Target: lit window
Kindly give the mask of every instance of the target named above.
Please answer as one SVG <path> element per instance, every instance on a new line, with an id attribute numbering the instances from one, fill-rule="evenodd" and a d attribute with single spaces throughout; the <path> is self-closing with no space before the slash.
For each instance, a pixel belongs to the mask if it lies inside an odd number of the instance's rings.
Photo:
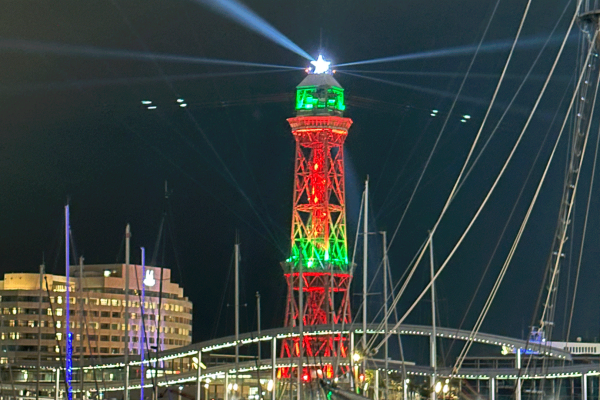
<path id="1" fill-rule="evenodd" d="M 50 316 L 52 315 L 52 310 L 53 309 L 49 308 L 47 310 L 47 315 L 51 315 Z"/>
<path id="2" fill-rule="evenodd" d="M 61 332 L 57 332 L 56 335 L 57 340 L 60 340 L 58 341 L 62 340 L 62 334 Z"/>
<path id="3" fill-rule="evenodd" d="M 58 304 L 62 304 L 63 303 L 63 299 L 62 296 L 58 296 L 57 298 L 57 302 Z"/>
<path id="4" fill-rule="evenodd" d="M 70 303 L 72 304 L 76 304 L 76 297 L 70 297 Z"/>
<path id="5" fill-rule="evenodd" d="M 61 308 L 57 308 L 56 311 L 56 316 L 62 316 L 63 314 L 63 309 Z"/>
<path id="6" fill-rule="evenodd" d="M 9 320 L 9 325 L 10 327 L 14 327 L 15 325 L 15 320 Z"/>
<path id="7" fill-rule="evenodd" d="M 55 353 L 60 353 L 60 348 L 57 344 L 55 347 Z"/>
<path id="8" fill-rule="evenodd" d="M 12 312 L 13 316 L 15 314 L 17 314 L 17 308 L 15 307 L 13 307 Z"/>
<path id="9" fill-rule="evenodd" d="M 115 299 L 112 299 L 111 302 L 112 306 L 115 306 L 116 307 L 121 305 L 119 300 Z"/>
<path id="10" fill-rule="evenodd" d="M 61 328 L 62 326 L 62 324 L 60 320 L 57 320 L 55 326 L 56 324 L 56 328 Z"/>
<path id="11" fill-rule="evenodd" d="M 104 298 L 103 298 L 101 299 L 100 300 L 100 305 L 106 306 L 109 305 L 109 300 Z"/>
<path id="12" fill-rule="evenodd" d="M 36 321 L 31 320 L 29 321 L 28 322 L 28 327 L 35 327 L 36 325 Z"/>

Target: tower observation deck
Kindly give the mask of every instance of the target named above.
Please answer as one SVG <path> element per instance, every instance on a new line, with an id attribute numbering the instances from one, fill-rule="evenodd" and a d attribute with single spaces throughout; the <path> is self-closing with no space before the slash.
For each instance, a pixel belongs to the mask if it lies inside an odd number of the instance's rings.
<path id="1" fill-rule="evenodd" d="M 348 291 L 351 279 L 351 268 L 349 264 L 347 247 L 345 186 L 343 145 L 353 120 L 342 116 L 345 109 L 344 90 L 332 75 L 328 68 L 321 68 L 315 64 L 315 68 L 296 88 L 296 116 L 288 119 L 296 144 L 290 257 L 282 265 L 288 286 L 285 325 L 289 327 L 299 326 L 301 321 L 306 326 L 346 323 L 352 322 Z M 346 357 L 347 346 L 345 337 L 329 335 L 305 336 L 300 343 L 300 339 L 284 341 L 281 352 L 283 357 L 330 357 L 335 356 Z M 334 371 L 330 365 L 323 369 L 330 378 Z"/>

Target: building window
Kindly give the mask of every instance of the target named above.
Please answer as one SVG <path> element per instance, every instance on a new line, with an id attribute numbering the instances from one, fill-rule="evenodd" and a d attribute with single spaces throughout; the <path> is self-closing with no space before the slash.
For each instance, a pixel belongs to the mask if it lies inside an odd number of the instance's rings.
<path id="1" fill-rule="evenodd" d="M 111 348 L 111 354 L 119 354 L 119 349 L 117 348 Z"/>
<path id="2" fill-rule="evenodd" d="M 102 298 L 101 300 L 100 298 L 100 305 L 105 306 L 109 305 L 109 299 Z"/>
<path id="3" fill-rule="evenodd" d="M 29 321 L 28 322 L 28 327 L 36 327 L 37 323 L 35 322 L 37 321 L 31 320 Z"/>
<path id="4" fill-rule="evenodd" d="M 63 309 L 61 308 L 57 308 L 56 311 L 56 316 L 62 316 L 63 314 Z"/>
<path id="5" fill-rule="evenodd" d="M 120 302 L 121 304 L 120 300 L 114 299 L 112 299 L 111 302 L 112 306 L 117 307 L 121 305 Z"/>
<path id="6" fill-rule="evenodd" d="M 118 330 L 119 328 L 119 324 L 111 324 L 111 330 Z"/>
<path id="7" fill-rule="evenodd" d="M 100 329 L 110 329 L 110 324 L 106 323 L 101 323 L 100 325 Z"/>
<path id="8" fill-rule="evenodd" d="M 114 342 L 120 342 L 120 337 L 118 336 L 111 336 L 111 341 Z"/>
<path id="9" fill-rule="evenodd" d="M 60 341 L 61 339 L 62 341 L 62 334 L 61 332 L 57 332 L 56 335 L 56 339 Z"/>
<path id="10" fill-rule="evenodd" d="M 110 317 L 110 313 L 107 311 L 102 311 L 101 313 L 101 317 L 105 318 Z"/>
<path id="11" fill-rule="evenodd" d="M 58 296 L 57 299 L 57 303 L 59 304 L 63 304 L 63 300 L 62 296 Z"/>
<path id="12" fill-rule="evenodd" d="M 115 318 L 121 318 L 121 313 L 119 312 L 112 312 L 112 317 Z"/>
<path id="13" fill-rule="evenodd" d="M 108 354 L 109 352 L 109 348 L 105 347 L 100 347 L 100 353 Z"/>
<path id="14" fill-rule="evenodd" d="M 101 335 L 100 337 L 100 341 L 109 341 L 109 336 L 107 335 Z"/>

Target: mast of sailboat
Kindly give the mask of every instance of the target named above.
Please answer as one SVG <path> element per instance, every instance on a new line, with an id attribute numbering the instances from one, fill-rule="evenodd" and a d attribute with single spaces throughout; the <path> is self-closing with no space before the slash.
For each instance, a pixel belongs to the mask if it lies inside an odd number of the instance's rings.
<path id="1" fill-rule="evenodd" d="M 366 337 L 367 325 L 367 300 L 368 278 L 368 222 L 369 200 L 369 179 L 368 175 L 365 184 L 364 208 L 363 231 L 363 277 L 362 300 L 363 302 L 362 323 L 363 332 L 361 340 L 363 353 L 367 347 Z M 362 373 L 365 373 L 366 361 L 366 354 L 363 354 L 362 361 Z"/>
<path id="2" fill-rule="evenodd" d="M 140 368 L 141 371 L 140 376 L 140 400 L 144 400 L 144 392 L 145 366 L 144 362 L 145 360 L 146 336 L 146 328 L 144 320 L 145 318 L 145 286 L 146 269 L 145 252 L 145 248 L 141 246 L 142 281 L 143 280 L 141 287 L 141 299 L 140 304 L 142 323 L 141 335 L 140 356 L 141 361 Z M 200 369 L 200 365 L 198 365 L 198 369 Z M 197 385 L 200 385 L 199 381 Z"/>
<path id="3" fill-rule="evenodd" d="M 124 400 L 129 400 L 129 364 L 128 366 L 129 358 L 129 343 L 130 339 L 129 316 L 130 318 L 129 309 L 129 289 L 130 285 L 129 278 L 130 249 L 130 241 L 131 233 L 129 224 L 126 225 L 126 234 L 125 267 L 125 316 L 124 320 L 125 324 L 124 361 L 125 367 Z"/>
<path id="4" fill-rule="evenodd" d="M 384 331 L 387 338 L 389 329 L 388 322 L 388 284 L 387 279 L 388 271 L 387 236 L 387 232 L 382 230 L 383 254 L 383 289 L 384 311 Z M 389 367 L 389 346 L 387 340 L 384 347 L 385 367 L 385 381 L 384 400 L 388 400 L 389 392 L 389 375 L 388 371 Z"/>
<path id="5" fill-rule="evenodd" d="M 38 316 L 38 349 L 41 349 L 41 315 L 42 311 L 43 289 L 43 278 L 45 271 L 45 259 L 40 266 L 39 289 Z M 39 400 L 40 385 L 41 365 L 41 351 L 38 351 L 37 358 L 37 365 L 36 394 L 36 400 Z"/>
<path id="6" fill-rule="evenodd" d="M 430 276 L 432 284 L 431 289 L 431 304 L 432 326 L 432 333 L 430 337 L 430 364 L 433 370 L 433 373 L 431 383 L 432 390 L 431 391 L 431 399 L 436 400 L 437 395 L 436 392 L 437 367 L 436 356 L 437 351 L 436 348 L 436 313 L 435 290 L 435 282 L 434 277 L 435 273 L 433 249 L 433 236 L 430 231 L 429 249 L 430 255 Z"/>
<path id="7" fill-rule="evenodd" d="M 239 354 L 239 238 L 236 234 L 236 243 L 234 248 L 235 254 L 235 279 L 234 287 L 235 293 L 234 305 L 235 313 L 235 364 L 236 374 L 235 383 L 238 384 Z"/>
<path id="8" fill-rule="evenodd" d="M 84 400 L 85 399 L 84 392 L 84 374 L 83 363 L 84 353 L 83 349 L 84 343 L 84 322 L 83 281 L 83 269 L 84 257 L 80 255 L 79 262 L 79 270 L 78 285 L 79 297 L 80 313 L 79 324 L 80 328 L 79 333 L 80 338 L 79 341 L 79 355 L 80 387 L 81 399 Z"/>
<path id="9" fill-rule="evenodd" d="M 66 347 L 65 368 L 65 380 L 67 388 L 67 399 L 72 400 L 72 335 L 70 325 L 70 259 L 69 255 L 70 235 L 69 204 L 65 205 L 65 262 L 66 284 L 66 301 L 65 310 L 66 308 L 65 317 L 66 322 L 65 325 L 65 343 Z"/>

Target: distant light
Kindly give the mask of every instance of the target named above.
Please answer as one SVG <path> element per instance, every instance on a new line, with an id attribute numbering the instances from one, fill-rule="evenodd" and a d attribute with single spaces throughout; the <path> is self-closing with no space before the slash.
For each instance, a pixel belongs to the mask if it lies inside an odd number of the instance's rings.
<path id="1" fill-rule="evenodd" d="M 463 118 L 468 120 L 469 118 L 470 120 L 471 116 L 467 114 L 463 115 Z"/>
<path id="2" fill-rule="evenodd" d="M 184 389 L 183 386 L 179 386 L 179 390 L 182 391 Z"/>
<path id="3" fill-rule="evenodd" d="M 436 117 L 436 114 L 434 113 L 429 114 L 433 117 Z"/>
<path id="4" fill-rule="evenodd" d="M 182 108 L 186 107 L 187 105 L 187 103 L 181 103 L 180 106 Z"/>
<path id="5" fill-rule="evenodd" d="M 184 99 L 180 98 L 178 99 L 177 100 L 178 103 L 183 103 L 184 101 Z"/>
<path id="6" fill-rule="evenodd" d="M 233 390 L 236 391 L 238 390 L 238 385 L 239 384 L 235 383 L 233 385 Z"/>
<path id="7" fill-rule="evenodd" d="M 356 362 L 360 361 L 360 357 L 361 358 L 359 353 L 354 353 L 353 358 L 354 361 Z"/>
<path id="8" fill-rule="evenodd" d="M 111 275 L 111 271 L 109 270 L 104 270 L 103 275 L 104 273 L 104 277 L 110 277 Z"/>
<path id="9" fill-rule="evenodd" d="M 205 389 L 209 389 L 209 384 L 207 383 L 204 385 Z"/>
<path id="10" fill-rule="evenodd" d="M 462 120 L 461 118 L 461 122 L 463 123 L 466 123 L 467 121 L 467 120 L 463 118 Z"/>
<path id="11" fill-rule="evenodd" d="M 323 55 L 319 55 L 318 59 L 316 61 L 312 61 L 310 62 L 314 67 L 313 73 L 316 74 L 321 74 L 326 73 L 329 69 L 331 62 L 325 61 L 322 56 Z"/>
<path id="12" fill-rule="evenodd" d="M 439 112 L 437 111 L 439 110 L 436 109 L 432 110 L 432 112 L 433 113 L 437 114 Z"/>
<path id="13" fill-rule="evenodd" d="M 158 107 L 156 106 L 148 106 L 147 109 L 152 110 L 152 109 L 156 109 Z"/>
<path id="14" fill-rule="evenodd" d="M 152 104 L 152 101 L 146 100 L 140 102 L 144 105 L 147 105 Z"/>
<path id="15" fill-rule="evenodd" d="M 274 387 L 274 383 L 273 380 L 269 380 L 267 385 L 267 389 L 270 393 L 272 391 Z"/>

